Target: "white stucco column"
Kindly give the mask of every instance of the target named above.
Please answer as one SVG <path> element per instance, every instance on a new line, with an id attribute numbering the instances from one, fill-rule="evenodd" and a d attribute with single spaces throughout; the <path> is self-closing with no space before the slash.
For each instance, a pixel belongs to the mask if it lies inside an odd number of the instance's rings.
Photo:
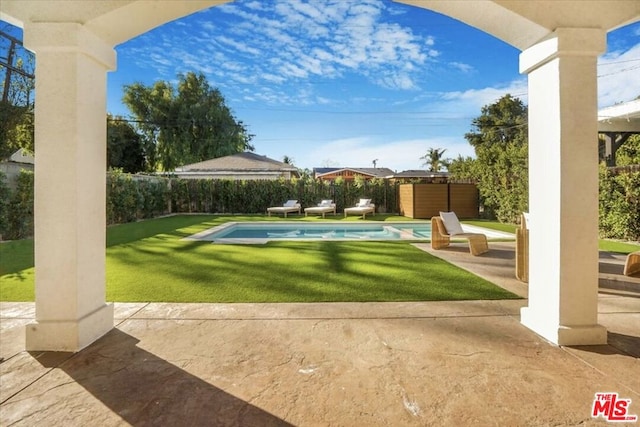
<path id="1" fill-rule="evenodd" d="M 25 26 L 25 46 L 36 52 L 35 149 L 35 250 L 36 322 L 26 327 L 26 350 L 79 351 L 113 328 L 113 305 L 105 303 L 105 258 L 106 82 L 106 71 L 115 68 L 115 51 L 78 23 L 32 23 Z"/>
<path id="2" fill-rule="evenodd" d="M 606 33 L 598 29 L 560 28 L 548 39 L 524 51 L 520 57 L 520 71 L 529 75 L 529 130 L 530 230 L 529 295 L 528 306 L 522 309 L 521 320 L 523 324 L 550 341 L 559 345 L 584 345 L 607 344 L 607 330 L 597 323 L 598 264 L 598 166 L 597 143 L 597 85 L 596 74 L 597 56 L 606 50 Z"/>

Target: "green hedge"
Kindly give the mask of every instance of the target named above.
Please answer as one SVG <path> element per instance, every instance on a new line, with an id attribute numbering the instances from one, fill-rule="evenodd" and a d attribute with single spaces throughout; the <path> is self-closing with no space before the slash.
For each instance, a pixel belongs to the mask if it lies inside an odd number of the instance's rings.
<path id="1" fill-rule="evenodd" d="M 600 170 L 599 219 L 601 237 L 633 241 L 640 241 L 640 172 L 633 172 L 616 174 L 601 164 Z"/>
<path id="2" fill-rule="evenodd" d="M 2 240 L 2 236 L 7 234 L 8 228 L 8 222 L 9 202 L 11 195 L 10 189 L 9 189 L 6 175 L 0 171 L 0 240 Z"/>
<path id="3" fill-rule="evenodd" d="M 2 200 L 0 203 L 0 236 L 5 240 L 11 240 L 22 239 L 33 235 L 34 219 L 34 173 L 26 170 L 21 170 L 14 183 L 15 189 L 10 190 L 5 174 L 0 174 L 0 197 Z"/>
<path id="4" fill-rule="evenodd" d="M 396 186 L 383 180 L 376 180 L 351 183 L 339 181 L 332 185 L 324 181 L 299 179 L 287 180 L 249 180 L 245 181 L 200 179 L 172 179 L 170 185 L 172 213 L 191 213 L 195 212 L 212 213 L 265 213 L 268 207 L 282 205 L 287 199 L 297 199 L 304 207 L 317 205 L 322 199 L 334 199 L 338 210 L 355 205 L 359 198 L 371 198 L 380 211 L 397 212 L 396 193 Z"/>
<path id="5" fill-rule="evenodd" d="M 385 180 L 358 181 L 350 182 L 338 180 L 332 185 L 322 181 L 310 179 L 267 181 L 243 181 L 200 179 L 195 180 L 132 176 L 118 171 L 112 171 L 107 174 L 107 196 L 106 211 L 108 224 L 128 222 L 174 213 L 264 213 L 269 206 L 279 206 L 288 199 L 298 199 L 302 206 L 311 206 L 323 199 L 332 199 L 336 202 L 338 211 L 356 204 L 359 198 L 371 198 L 380 213 L 397 213 L 397 186 Z M 599 208 L 601 237 L 635 241 L 640 241 L 640 172 L 613 174 L 603 166 L 600 170 L 600 189 Z M 5 241 L 33 236 L 33 172 L 22 171 L 13 186 L 9 186 L 5 175 L 0 172 L 0 235 Z"/>
<path id="6" fill-rule="evenodd" d="M 107 224 L 115 224 L 135 221 L 139 219 L 156 217 L 169 213 L 170 187 L 170 182 L 167 178 L 148 177 L 126 174 L 118 170 L 107 172 L 107 195 L 106 208 Z"/>

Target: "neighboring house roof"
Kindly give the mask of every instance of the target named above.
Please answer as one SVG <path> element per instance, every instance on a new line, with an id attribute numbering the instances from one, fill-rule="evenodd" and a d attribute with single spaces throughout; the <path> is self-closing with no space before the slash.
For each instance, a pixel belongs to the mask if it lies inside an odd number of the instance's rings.
<path id="1" fill-rule="evenodd" d="M 446 177 L 450 176 L 448 172 L 434 172 L 423 170 L 408 170 L 397 173 L 393 173 L 386 178 L 427 178 Z"/>
<path id="2" fill-rule="evenodd" d="M 272 159 L 265 156 L 249 152 L 244 152 L 228 156 L 216 158 L 196 163 L 186 165 L 176 168 L 176 172 L 207 172 L 212 171 L 261 172 L 290 172 L 297 175 L 297 169 L 295 166 Z"/>
<path id="3" fill-rule="evenodd" d="M 345 171 L 350 171 L 358 174 L 367 175 L 373 177 L 379 178 L 383 178 L 394 173 L 391 169 L 387 168 L 364 168 L 342 167 L 335 167 L 331 168 L 314 168 L 314 175 L 316 178 Z"/>
<path id="4" fill-rule="evenodd" d="M 6 160 L 9 162 L 21 163 L 26 164 L 34 164 L 35 162 L 33 155 L 29 154 L 26 150 L 22 149 L 19 149 Z"/>
<path id="5" fill-rule="evenodd" d="M 623 132 L 640 133 L 640 98 L 632 101 L 618 104 L 612 106 L 598 110 L 598 131 L 603 132 Z"/>

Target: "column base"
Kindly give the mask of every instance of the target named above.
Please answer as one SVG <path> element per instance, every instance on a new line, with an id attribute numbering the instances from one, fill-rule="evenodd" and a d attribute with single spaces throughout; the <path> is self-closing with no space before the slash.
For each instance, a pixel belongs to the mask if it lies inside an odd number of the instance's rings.
<path id="1" fill-rule="evenodd" d="M 521 308 L 521 323 L 525 326 L 552 343 L 562 346 L 595 345 L 607 345 L 607 330 L 604 326 L 597 324 L 589 325 L 569 326 L 549 323 L 547 315 L 536 316 L 529 306 Z"/>
<path id="2" fill-rule="evenodd" d="M 88 346 L 114 328 L 114 313 L 113 304 L 109 303 L 102 306 L 82 318 L 73 320 L 40 320 L 26 326 L 26 351 L 54 351 L 77 352 Z"/>

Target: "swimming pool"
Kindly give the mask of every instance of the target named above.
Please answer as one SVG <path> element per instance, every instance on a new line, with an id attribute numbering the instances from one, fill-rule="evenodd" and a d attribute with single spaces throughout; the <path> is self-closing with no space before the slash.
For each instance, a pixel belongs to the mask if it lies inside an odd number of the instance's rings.
<path id="1" fill-rule="evenodd" d="M 388 223 L 355 223 L 333 222 L 313 223 L 291 222 L 268 223 L 248 222 L 230 222 L 188 237 L 189 240 L 201 240 L 222 243 L 261 243 L 272 240 L 411 240 L 422 240 L 429 239 L 431 235 L 431 224 L 426 222 Z"/>

